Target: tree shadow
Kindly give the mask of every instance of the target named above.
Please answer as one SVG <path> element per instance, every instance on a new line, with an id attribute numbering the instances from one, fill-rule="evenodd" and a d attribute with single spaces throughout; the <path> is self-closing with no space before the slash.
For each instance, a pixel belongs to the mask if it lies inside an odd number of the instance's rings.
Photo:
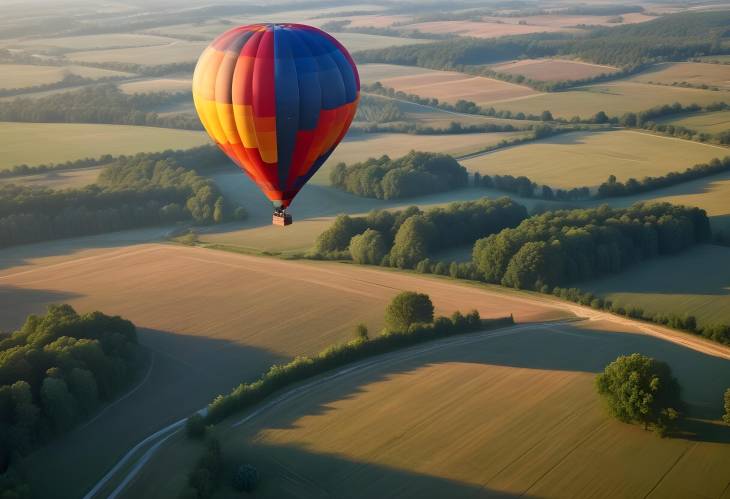
<path id="1" fill-rule="evenodd" d="M 5 285 L 0 285 L 0 331 L 12 332 L 18 329 L 24 323 L 27 316 L 31 314 L 40 314 L 44 313 L 48 306 L 52 304 L 65 302 L 71 299 L 81 297 L 77 293 L 38 289 L 28 289 Z"/>
<path id="2" fill-rule="evenodd" d="M 80 497 L 128 451 L 146 437 L 206 406 L 216 395 L 229 392 L 240 383 L 254 380 L 272 364 L 289 360 L 267 350 L 226 340 L 140 328 L 138 332 L 140 343 L 151 349 L 151 360 L 148 372 L 142 374 L 140 382 L 86 422 L 32 454 L 28 459 L 30 479 L 35 497 Z M 61 482 L 74 485 L 65 486 L 59 491 L 53 485 Z"/>
<path id="3" fill-rule="evenodd" d="M 476 341 L 473 348 L 454 347 L 432 350 L 405 360 L 391 363 L 388 356 L 379 358 L 366 373 L 348 377 L 343 381 L 326 381 L 326 390 L 319 387 L 311 394 L 326 394 L 326 399 L 297 408 L 306 408 L 303 412 L 288 414 L 277 424 L 276 428 L 292 428 L 300 417 L 324 414 L 332 410 L 332 402 L 353 398 L 367 389 L 368 385 L 386 380 L 395 375 L 409 373 L 424 367 L 450 363 L 469 363 L 553 371 L 566 371 L 598 373 L 619 356 L 638 352 L 668 363 L 683 389 L 682 395 L 689 415 L 699 420 L 718 420 L 722 413 L 722 395 L 730 383 L 730 361 L 702 353 L 656 337 L 638 333 L 610 331 L 577 321 L 571 324 L 562 323 L 538 328 L 517 330 L 514 334 L 498 335 L 483 341 Z M 723 431 L 696 421 L 685 430 L 693 440 L 712 441 L 725 437 Z"/>
<path id="4" fill-rule="evenodd" d="M 224 441 L 223 450 L 228 465 L 227 474 L 232 474 L 236 463 L 256 462 L 261 481 L 255 495 L 265 497 L 304 497 L 391 498 L 485 498 L 504 499 L 520 497 L 530 498 L 535 496 L 500 491 L 460 481 L 364 461 L 356 461 L 340 455 L 311 451 L 296 445 L 271 445 L 256 443 L 250 446 L 234 445 L 226 446 Z M 224 488 L 220 497 L 236 497 L 232 488 L 224 480 Z"/>

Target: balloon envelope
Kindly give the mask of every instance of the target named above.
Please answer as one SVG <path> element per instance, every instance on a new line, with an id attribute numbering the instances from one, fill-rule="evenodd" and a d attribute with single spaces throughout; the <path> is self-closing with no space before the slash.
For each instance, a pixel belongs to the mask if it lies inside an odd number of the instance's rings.
<path id="1" fill-rule="evenodd" d="M 346 133 L 354 117 L 359 99 L 360 84 L 357 69 L 347 50 L 330 35 L 314 27 L 297 24 L 257 24 L 237 27 L 223 33 L 207 47 L 198 60 L 193 77 L 193 96 L 196 110 L 206 130 L 216 143 L 259 187 L 275 206 L 286 208 L 297 193 L 326 160 Z"/>

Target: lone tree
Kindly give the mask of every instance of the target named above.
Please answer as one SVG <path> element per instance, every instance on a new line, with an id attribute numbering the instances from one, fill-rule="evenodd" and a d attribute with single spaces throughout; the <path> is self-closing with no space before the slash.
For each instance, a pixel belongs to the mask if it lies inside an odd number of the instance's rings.
<path id="1" fill-rule="evenodd" d="M 393 299 L 386 309 L 385 319 L 386 323 L 391 329 L 398 330 L 406 330 L 411 324 L 418 323 L 431 323 L 433 320 L 434 307 L 428 295 L 424 294 L 406 291 L 399 294 Z"/>
<path id="2" fill-rule="evenodd" d="M 641 423 L 647 430 L 651 424 L 660 435 L 664 435 L 679 416 L 678 409 L 682 407 L 679 384 L 672 374 L 668 364 L 640 354 L 636 353 L 626 356 L 620 356 L 614 361 L 607 365 L 603 373 L 596 376 L 596 386 L 599 393 L 605 397 L 610 411 L 617 419 L 629 423 Z"/>
<path id="3" fill-rule="evenodd" d="M 730 388 L 729 388 L 725 391 L 724 398 L 724 405 L 725 413 L 723 417 L 723 421 L 729 424 L 730 424 Z"/>

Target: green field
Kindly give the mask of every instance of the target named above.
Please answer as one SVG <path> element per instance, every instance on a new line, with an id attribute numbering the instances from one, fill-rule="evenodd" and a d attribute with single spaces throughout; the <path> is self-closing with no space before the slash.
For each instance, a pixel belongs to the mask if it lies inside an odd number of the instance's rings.
<path id="1" fill-rule="evenodd" d="M 247 413 L 232 417 L 217 426 L 215 433 L 222 443 L 228 473 L 239 463 L 254 463 L 262 477 L 256 497 L 390 497 L 418 498 L 425 497 L 529 497 L 552 498 L 577 497 L 725 497 L 730 477 L 723 471 L 730 457 L 729 428 L 720 424 L 722 392 L 730 383 L 730 361 L 710 356 L 608 322 L 594 321 L 539 328 L 530 328 L 479 338 L 465 338 L 461 344 L 417 354 L 386 357 L 375 366 L 322 382 L 315 388 L 263 410 L 240 426 L 232 426 Z M 667 361 L 682 385 L 693 418 L 685 424 L 683 436 L 662 439 L 640 427 L 624 424 L 610 418 L 594 388 L 593 376 L 618 355 L 639 352 Z M 122 496 L 130 498 L 174 497 L 186 484 L 186 475 L 201 452 L 202 445 L 180 436 L 163 447 Z M 225 479 L 216 498 L 238 497 Z"/>
<path id="2" fill-rule="evenodd" d="M 730 130 L 730 111 L 718 111 L 714 112 L 698 113 L 685 114 L 674 117 L 669 117 L 656 120 L 658 123 L 669 124 L 677 126 L 682 126 L 696 131 L 714 134 Z"/>
<path id="3" fill-rule="evenodd" d="M 730 323 L 730 248 L 713 245 L 706 245 L 684 252 L 680 255 L 662 258 L 643 263 L 622 274 L 581 286 L 585 289 L 609 298 L 619 305 L 626 307 L 637 306 L 651 312 L 683 314 L 691 314 L 696 316 L 701 324 Z"/>
<path id="4" fill-rule="evenodd" d="M 204 132 L 120 125 L 34 123 L 5 123 L 0 123 L 0 141 L 3 145 L 3 154 L 0 158 L 0 169 L 5 169 L 20 164 L 35 165 L 45 163 L 58 163 L 88 157 L 96 157 L 106 154 L 118 155 L 141 152 L 160 151 L 166 149 L 186 149 L 209 143 L 209 139 Z"/>
<path id="5" fill-rule="evenodd" d="M 54 83 L 60 81 L 67 74 L 73 74 L 89 78 L 115 77 L 118 76 L 133 76 L 128 73 L 73 65 L 69 66 L 51 66 L 8 64 L 0 64 L 0 89 L 21 88 Z"/>
<path id="6" fill-rule="evenodd" d="M 516 176 L 523 175 L 535 182 L 561 188 L 588 186 L 597 186 L 613 174 L 620 180 L 662 175 L 672 171 L 683 170 L 692 165 L 728 155 L 729 150 L 725 148 L 640 132 L 622 130 L 602 132 L 576 132 L 563 134 L 518 146 L 503 149 L 472 159 L 461 162 L 469 170 L 491 175 L 495 174 Z"/>
<path id="7" fill-rule="evenodd" d="M 190 78 L 169 78 L 155 78 L 138 80 L 120 84 L 119 88 L 126 93 L 132 94 L 137 93 L 166 92 L 190 92 L 192 87 L 192 82 Z M 192 107 L 192 98 L 189 104 Z"/>
<path id="8" fill-rule="evenodd" d="M 50 172 L 41 174 L 13 177 L 0 178 L 0 184 L 12 183 L 27 186 L 32 186 L 45 187 L 57 189 L 81 187 L 96 182 L 98 176 L 103 167 L 91 167 L 80 169 Z"/>
<path id="9" fill-rule="evenodd" d="M 684 105 L 695 103 L 703 105 L 721 101 L 730 103 L 730 94 L 699 89 L 652 85 L 628 81 L 619 81 L 576 88 L 569 91 L 546 93 L 510 100 L 499 101 L 491 103 L 497 110 L 538 114 L 544 110 L 550 110 L 555 117 L 569 118 L 576 116 L 587 118 L 600 111 L 604 111 L 610 116 L 620 116 L 624 113 L 645 110 L 656 106 L 678 102 Z"/>

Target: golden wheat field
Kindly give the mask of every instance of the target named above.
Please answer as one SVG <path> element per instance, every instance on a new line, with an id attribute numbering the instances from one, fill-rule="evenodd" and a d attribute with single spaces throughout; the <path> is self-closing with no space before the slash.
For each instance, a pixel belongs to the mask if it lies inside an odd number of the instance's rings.
<path id="1" fill-rule="evenodd" d="M 534 80 L 551 81 L 578 80 L 616 72 L 617 68 L 602 65 L 592 64 L 577 61 L 556 59 L 524 59 L 490 66 L 493 70 L 504 73 L 521 75 Z"/>
<path id="2" fill-rule="evenodd" d="M 375 333 L 381 328 L 384 305 L 400 290 L 417 290 L 430 294 L 436 304 L 437 314 L 477 308 L 486 318 L 514 313 L 517 320 L 526 321 L 564 317 L 570 314 L 554 304 L 527 301 L 515 295 L 496 293 L 483 288 L 461 285 L 452 281 L 350 265 L 284 261 L 181 246 L 153 244 L 131 244 L 135 236 L 119 233 L 117 241 L 107 236 L 10 249 L 0 252 L 0 328 L 7 330 L 19 326 L 26 314 L 41 312 L 49 303 L 69 303 L 83 313 L 98 309 L 110 314 L 120 314 L 137 324 L 141 343 L 152 352 L 153 364 L 147 381 L 131 396 L 85 428 L 34 453 L 31 464 L 35 479 L 40 496 L 77 497 L 135 442 L 168 423 L 185 416 L 207 403 L 213 395 L 226 391 L 244 379 L 252 379 L 273 364 L 300 354 L 312 353 L 351 336 L 354 325 L 362 321 Z M 138 240 L 155 236 L 154 231 L 143 231 Z M 101 437 L 106 442 L 103 451 L 96 446 Z"/>

